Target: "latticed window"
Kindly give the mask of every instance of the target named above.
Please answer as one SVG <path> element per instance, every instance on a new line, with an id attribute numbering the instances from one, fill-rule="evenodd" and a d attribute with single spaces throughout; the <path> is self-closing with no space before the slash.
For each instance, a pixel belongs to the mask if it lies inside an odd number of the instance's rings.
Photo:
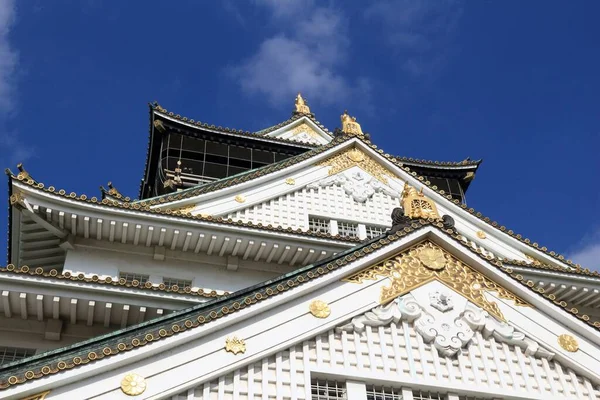
<path id="1" fill-rule="evenodd" d="M 383 387 L 368 386 L 366 391 L 367 395 L 367 400 L 401 400 L 403 399 L 401 390 L 393 388 Z"/>
<path id="2" fill-rule="evenodd" d="M 149 279 L 149 275 L 145 275 L 141 274 L 126 272 L 122 272 L 118 275 L 120 279 L 125 279 L 126 282 L 130 284 L 135 280 L 139 282 L 141 284 L 145 284 Z"/>
<path id="3" fill-rule="evenodd" d="M 192 280 L 187 280 L 172 278 L 164 277 L 163 280 L 164 285 L 168 288 L 169 288 L 176 285 L 179 289 L 184 289 L 187 287 L 191 288 L 192 286 Z"/>
<path id="4" fill-rule="evenodd" d="M 413 390 L 413 399 L 416 400 L 444 400 L 448 397 L 444 394 L 444 395 L 438 393 L 430 392 L 425 392 L 418 390 Z"/>
<path id="5" fill-rule="evenodd" d="M 333 381 L 318 380 L 314 380 L 311 385 L 312 400 L 332 400 L 347 399 L 347 394 L 345 384 Z"/>
<path id="6" fill-rule="evenodd" d="M 330 233 L 330 220 L 322 219 L 314 217 L 310 217 L 309 220 L 309 229 L 311 232 L 320 233 Z"/>
<path id="7" fill-rule="evenodd" d="M 340 236 L 347 237 L 357 237 L 358 235 L 358 224 L 350 222 L 340 222 L 342 221 L 338 222 L 338 232 Z"/>
<path id="8" fill-rule="evenodd" d="M 386 230 L 387 229 L 381 226 L 368 226 L 368 225 L 364 228 L 366 228 L 366 235 L 368 239 L 372 239 L 383 234 Z"/>
<path id="9" fill-rule="evenodd" d="M 20 360 L 35 355 L 35 349 L 20 348 L 10 347 L 0 347 L 0 365 L 5 364 L 11 363 L 11 362 Z"/>

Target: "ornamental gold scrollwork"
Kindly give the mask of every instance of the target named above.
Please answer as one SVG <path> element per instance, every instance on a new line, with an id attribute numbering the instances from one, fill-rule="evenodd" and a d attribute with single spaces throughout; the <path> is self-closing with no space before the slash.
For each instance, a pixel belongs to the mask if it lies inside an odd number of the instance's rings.
<path id="1" fill-rule="evenodd" d="M 318 166 L 326 166 L 331 167 L 327 175 L 331 176 L 355 166 L 357 166 L 374 177 L 381 182 L 387 185 L 388 183 L 388 177 L 394 177 L 395 175 L 390 171 L 382 166 L 358 148 L 352 148 L 316 164 Z"/>
<path id="2" fill-rule="evenodd" d="M 20 399 L 22 400 L 45 400 L 47 395 L 50 393 L 50 390 L 30 396 Z"/>
<path id="3" fill-rule="evenodd" d="M 297 126 L 291 131 L 291 135 L 290 138 L 293 139 L 296 135 L 300 134 L 305 133 L 312 138 L 317 138 L 320 136 L 314 130 L 314 129 L 304 122 L 303 122 Z"/>
<path id="4" fill-rule="evenodd" d="M 488 300 L 485 296 L 485 292 L 496 292 L 500 298 L 513 301 L 516 305 L 532 307 L 527 302 L 460 261 L 430 241 L 426 241 L 412 247 L 406 251 L 385 261 L 344 279 L 344 281 L 355 283 L 361 283 L 366 280 L 375 280 L 379 277 L 387 277 L 391 279 L 391 284 L 382 288 L 379 303 L 384 304 L 429 282 L 436 280 L 462 295 L 475 304 L 502 321 L 507 321 L 496 303 Z"/>
<path id="5" fill-rule="evenodd" d="M 418 191 L 413 187 L 407 183 L 405 183 L 403 191 L 401 195 L 402 199 L 402 205 L 406 216 L 413 218 L 430 218 L 439 219 L 440 217 L 436 206 L 434 202 L 423 194 L 423 191 Z"/>

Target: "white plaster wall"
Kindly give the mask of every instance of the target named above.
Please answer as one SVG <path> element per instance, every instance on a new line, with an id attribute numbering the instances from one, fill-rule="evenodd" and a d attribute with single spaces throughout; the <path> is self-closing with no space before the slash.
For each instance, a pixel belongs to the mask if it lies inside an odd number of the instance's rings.
<path id="1" fill-rule="evenodd" d="M 203 262 L 201 257 L 200 262 L 188 262 L 181 260 L 169 258 L 162 260 L 156 260 L 151 256 L 80 247 L 68 252 L 65 263 L 64 271 L 69 271 L 75 274 L 82 273 L 87 275 L 110 276 L 117 280 L 119 272 L 128 272 L 149 275 L 152 283 L 162 283 L 162 277 L 193 280 L 193 287 L 221 291 L 235 291 L 264 281 L 279 275 L 281 273 L 258 271 L 241 267 L 236 271 L 226 270 L 227 257 L 205 257 Z"/>
<path id="2" fill-rule="evenodd" d="M 428 382 L 431 386 L 457 385 L 466 389 L 475 390 L 485 393 L 486 389 L 493 389 L 488 398 L 496 397 L 499 390 L 509 395 L 543 399 L 600 399 L 600 390 L 599 386 L 563 367 L 557 362 L 525 355 L 520 348 L 496 342 L 493 338 L 485 340 L 478 332 L 469 348 L 456 358 L 440 357 L 432 346 L 423 342 L 422 338 L 409 323 L 403 322 L 397 325 L 393 323 L 388 327 L 371 328 L 367 326 L 364 334 L 329 331 L 315 338 L 239 369 L 232 373 L 172 397 L 172 400 L 207 399 L 215 400 L 235 398 L 240 399 L 309 399 L 311 375 L 325 376 L 330 375 L 339 381 L 339 376 L 369 383 L 367 376 L 374 376 L 376 380 L 403 381 Z"/>
<path id="3" fill-rule="evenodd" d="M 296 228 L 308 230 L 308 221 L 309 215 L 321 216 L 339 220 L 386 226 L 391 226 L 391 213 L 394 208 L 399 206 L 399 200 L 382 193 L 376 193 L 364 203 L 357 202 L 339 186 L 330 186 L 313 190 L 304 188 L 270 200 L 227 215 L 227 217 L 236 220 L 249 221 L 277 226 Z"/>

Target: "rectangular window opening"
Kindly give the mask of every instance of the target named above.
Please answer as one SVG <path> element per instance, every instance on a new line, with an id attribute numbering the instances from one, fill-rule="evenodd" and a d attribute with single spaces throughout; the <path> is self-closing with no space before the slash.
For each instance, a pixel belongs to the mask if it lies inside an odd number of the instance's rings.
<path id="1" fill-rule="evenodd" d="M 367 395 L 367 400 L 402 400 L 403 398 L 401 389 L 387 387 L 375 386 L 368 386 L 366 391 Z"/>
<path id="2" fill-rule="evenodd" d="M 358 223 L 338 221 L 338 234 L 343 237 L 358 237 Z"/>
<path id="3" fill-rule="evenodd" d="M 313 380 L 311 384 L 311 388 L 312 400 L 334 400 L 347 399 L 347 394 L 345 384 L 340 382 L 333 381 L 317 380 Z"/>
<path id="4" fill-rule="evenodd" d="M 163 281 L 164 285 L 168 288 L 171 288 L 172 286 L 176 286 L 180 289 L 184 289 L 187 287 L 191 288 L 192 286 L 192 280 L 188 280 L 180 279 L 175 278 L 163 277 Z"/>
<path id="5" fill-rule="evenodd" d="M 309 217 L 309 229 L 311 232 L 320 233 L 330 233 L 330 220 L 323 219 L 314 217 Z"/>
<path id="6" fill-rule="evenodd" d="M 138 281 L 140 285 L 142 285 L 146 283 L 149 279 L 149 275 L 140 274 L 128 272 L 120 272 L 119 274 L 119 278 L 121 279 L 125 279 L 126 283 L 132 284 L 134 280 Z"/>

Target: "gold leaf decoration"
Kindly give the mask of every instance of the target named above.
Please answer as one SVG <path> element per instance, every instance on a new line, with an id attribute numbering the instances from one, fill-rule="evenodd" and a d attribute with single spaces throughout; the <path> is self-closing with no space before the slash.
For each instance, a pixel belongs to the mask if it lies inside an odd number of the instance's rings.
<path id="1" fill-rule="evenodd" d="M 136 396 L 142 393 L 146 390 L 147 385 L 145 379 L 141 376 L 134 373 L 130 373 L 125 376 L 121 382 L 121 390 L 126 394 L 132 396 Z"/>
<path id="2" fill-rule="evenodd" d="M 234 354 L 234 355 L 240 353 L 245 353 L 246 349 L 246 345 L 244 340 L 243 339 L 239 339 L 236 335 L 231 338 L 227 337 L 226 340 L 225 346 L 225 350 Z"/>
<path id="3" fill-rule="evenodd" d="M 246 200 L 244 196 L 242 195 L 238 195 L 235 197 L 235 201 L 239 203 L 244 203 Z"/>
<path id="4" fill-rule="evenodd" d="M 311 302 L 309 306 L 309 310 L 312 315 L 318 318 L 326 318 L 330 315 L 331 311 L 329 305 L 326 303 L 320 300 L 316 300 L 312 302 Z"/>
<path id="5" fill-rule="evenodd" d="M 481 239 L 486 239 L 487 236 L 486 236 L 485 232 L 484 232 L 480 230 L 476 232 L 477 236 Z"/>
<path id="6" fill-rule="evenodd" d="M 558 342 L 561 347 L 565 350 L 571 352 L 576 352 L 579 348 L 578 341 L 572 336 L 567 334 L 563 334 L 558 337 Z"/>
<path id="7" fill-rule="evenodd" d="M 294 178 L 287 178 L 285 181 L 286 184 L 289 185 L 295 185 L 295 183 L 296 183 Z"/>
<path id="8" fill-rule="evenodd" d="M 418 191 L 413 187 L 407 183 L 405 183 L 401 196 L 401 200 L 405 215 L 414 218 L 430 218 L 439 219 L 440 217 L 434 202 L 423 194 L 422 190 Z"/>
<path id="9" fill-rule="evenodd" d="M 292 140 L 295 136 L 299 134 L 304 133 L 308 134 L 311 138 L 318 138 L 319 136 L 317 132 L 305 122 L 303 122 L 297 126 L 291 131 L 291 135 L 290 137 Z"/>
<path id="10" fill-rule="evenodd" d="M 47 395 L 50 393 L 50 390 L 30 396 L 20 399 L 22 400 L 45 400 Z"/>
<path id="11" fill-rule="evenodd" d="M 355 166 L 359 167 L 386 185 L 388 182 L 387 177 L 394 177 L 395 175 L 390 171 L 382 166 L 361 150 L 357 148 L 352 148 L 345 151 L 316 164 L 318 166 L 327 166 L 331 167 L 329 170 L 328 175 L 334 175 L 340 172 Z"/>
<path id="12" fill-rule="evenodd" d="M 462 295 L 475 304 L 502 321 L 506 320 L 497 304 L 488 300 L 485 296 L 485 292 L 496 292 L 500 298 L 511 300 L 518 306 L 531 306 L 521 298 L 487 278 L 482 274 L 463 263 L 430 241 L 424 241 L 391 258 L 344 279 L 344 281 L 355 283 L 361 283 L 366 280 L 376 280 L 380 277 L 387 277 L 391 279 L 391 284 L 382 288 L 380 299 L 380 303 L 384 304 L 429 282 L 436 280 L 444 284 Z"/>

